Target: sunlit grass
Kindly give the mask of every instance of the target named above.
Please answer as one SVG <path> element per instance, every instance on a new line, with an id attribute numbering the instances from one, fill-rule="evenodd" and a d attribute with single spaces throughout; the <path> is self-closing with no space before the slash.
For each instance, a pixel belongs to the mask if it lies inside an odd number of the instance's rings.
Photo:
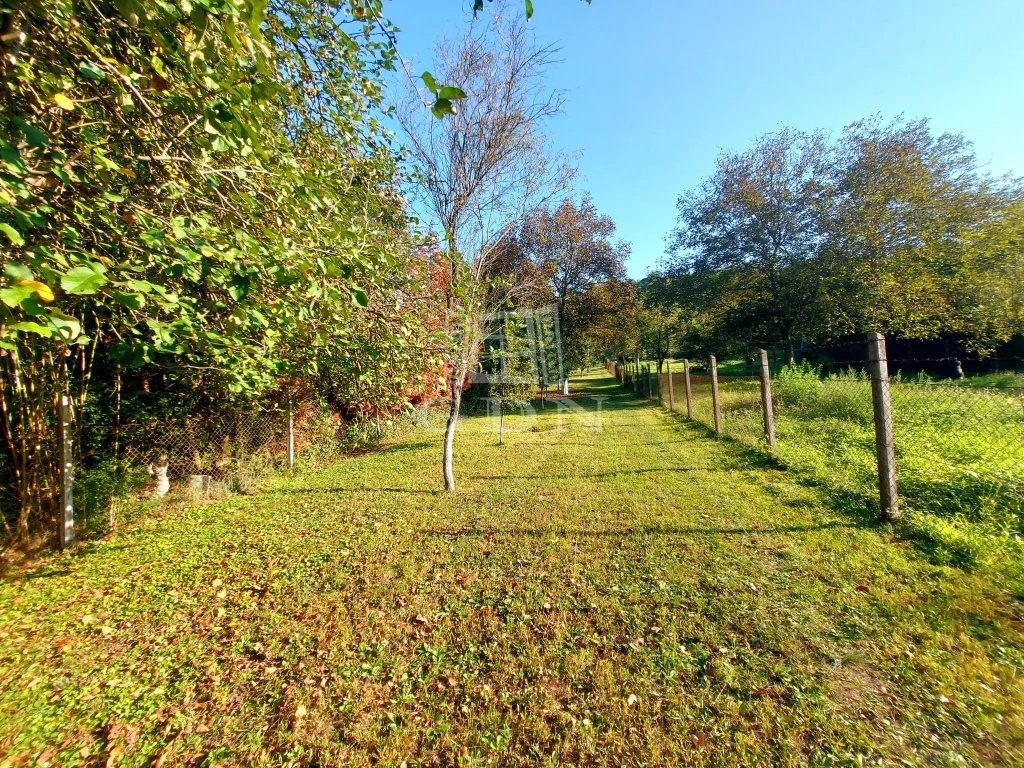
<path id="1" fill-rule="evenodd" d="M 0 752 L 17 763 L 162 765 L 698 765 L 1021 764 L 1024 644 L 1014 598 L 976 572 L 934 564 L 855 503 L 742 445 L 721 440 L 622 391 L 601 372 L 573 385 L 578 404 L 594 411 L 589 395 L 605 397 L 601 432 L 552 407 L 535 417 L 509 418 L 503 448 L 486 418 L 465 419 L 457 441 L 458 493 L 440 493 L 440 431 L 412 430 L 379 450 L 270 484 L 260 493 L 166 514 L 0 583 Z"/>

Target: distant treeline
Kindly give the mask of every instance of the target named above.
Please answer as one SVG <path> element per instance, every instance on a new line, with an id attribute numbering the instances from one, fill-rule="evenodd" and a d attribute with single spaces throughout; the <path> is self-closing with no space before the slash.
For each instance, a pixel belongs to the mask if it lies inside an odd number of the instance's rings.
<path id="1" fill-rule="evenodd" d="M 875 118 L 852 124 L 836 137 L 787 129 L 760 138 L 748 152 L 721 155 L 714 174 L 678 198 L 678 224 L 669 237 L 668 266 L 641 282 L 639 291 L 646 318 L 641 324 L 638 346 L 648 353 L 745 353 L 756 346 L 781 347 L 792 358 L 801 342 L 822 346 L 875 330 L 908 340 L 953 339 L 953 354 L 985 357 L 1024 329 L 1024 197 L 1019 179 L 993 178 L 980 170 L 969 142 L 959 135 L 933 135 L 926 120 L 885 122 Z"/>

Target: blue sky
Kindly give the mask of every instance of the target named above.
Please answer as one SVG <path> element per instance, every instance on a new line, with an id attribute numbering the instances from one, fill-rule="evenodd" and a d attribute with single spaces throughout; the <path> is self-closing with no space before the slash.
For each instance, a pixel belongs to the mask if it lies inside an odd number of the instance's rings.
<path id="1" fill-rule="evenodd" d="M 756 137 L 784 125 L 837 132 L 850 122 L 874 114 L 930 118 L 934 130 L 962 133 L 974 143 L 978 159 L 994 174 L 1024 175 L 1024 2 L 1017 0 L 865 0 L 850 3 L 831 0 L 594 0 L 590 7 L 580 0 L 535 0 L 534 26 L 541 41 L 561 44 L 563 62 L 551 70 L 551 85 L 568 91 L 567 113 L 550 126 L 552 139 L 563 150 L 581 152 L 579 187 L 590 191 L 599 210 L 615 218 L 619 236 L 633 244 L 630 275 L 641 278 L 663 255 L 665 237 L 674 224 L 676 196 L 711 173 L 720 150 L 745 150 Z M 457 32 L 466 21 L 463 0 L 392 0 L 384 5 L 387 16 L 400 27 L 399 48 L 418 73 L 429 66 L 434 43 L 443 32 Z"/>

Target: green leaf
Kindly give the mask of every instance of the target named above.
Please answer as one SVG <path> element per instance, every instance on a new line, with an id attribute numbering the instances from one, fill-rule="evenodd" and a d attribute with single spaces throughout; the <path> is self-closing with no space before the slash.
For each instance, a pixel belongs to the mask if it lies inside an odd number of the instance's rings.
<path id="1" fill-rule="evenodd" d="M 81 295 L 94 293 L 107 282 L 103 274 L 89 267 L 82 266 L 71 269 L 61 278 L 61 288 L 69 294 Z"/>
<path id="2" fill-rule="evenodd" d="M 81 323 L 74 317 L 55 311 L 50 314 L 48 319 L 57 329 L 60 334 L 65 340 L 74 341 L 81 333 Z"/>
<path id="3" fill-rule="evenodd" d="M 429 71 L 425 71 L 421 77 L 428 90 L 437 95 L 440 90 L 440 87 L 433 76 Z"/>
<path id="4" fill-rule="evenodd" d="M 34 322 L 27 321 L 17 323 L 7 326 L 7 330 L 35 333 L 45 337 L 51 337 L 53 333 L 52 329 L 46 327 Z"/>
<path id="5" fill-rule="evenodd" d="M 21 302 L 33 295 L 34 292 L 32 288 L 23 286 L 17 286 L 0 289 L 0 301 L 12 308 L 20 306 Z"/>
<path id="6" fill-rule="evenodd" d="M 438 98 L 432 106 L 431 110 L 434 116 L 439 119 L 449 114 L 455 114 L 456 108 L 451 100 Z"/>
<path id="7" fill-rule="evenodd" d="M 439 91 L 438 96 L 440 99 L 455 100 L 466 98 L 466 93 L 462 90 L 453 86 L 444 86 Z"/>
<path id="8" fill-rule="evenodd" d="M 525 14 L 528 21 L 532 18 L 534 11 L 533 3 L 532 0 L 525 0 Z"/>
<path id="9" fill-rule="evenodd" d="M 8 224 L 4 223 L 0 223 L 0 230 L 6 235 L 13 245 L 18 246 L 24 245 L 24 240 L 18 231 Z M 20 278 L 23 279 L 31 279 L 31 274 L 30 272 L 27 278 Z"/>
<path id="10" fill-rule="evenodd" d="M 364 289 L 358 285 L 352 284 L 350 288 L 353 304 L 359 307 L 364 308 L 368 306 L 369 302 L 368 296 Z"/>
<path id="11" fill-rule="evenodd" d="M 30 280 L 33 279 L 33 274 L 28 268 L 21 264 L 12 261 L 5 264 L 4 271 L 9 278 L 14 281 Z M 6 225 L 0 225 L 1 228 Z"/>
<path id="12" fill-rule="evenodd" d="M 139 310 L 143 309 L 146 304 L 146 299 L 141 293 L 131 293 L 120 291 L 115 291 L 112 296 L 117 302 L 130 309 Z"/>
<path id="13" fill-rule="evenodd" d="M 29 144 L 38 147 L 43 147 L 47 145 L 49 140 L 45 133 L 27 123 L 19 117 L 13 116 L 11 120 L 22 132 Z"/>
<path id="14" fill-rule="evenodd" d="M 85 59 L 79 66 L 79 71 L 88 78 L 93 79 L 101 80 L 105 78 L 105 74 L 97 65 Z"/>

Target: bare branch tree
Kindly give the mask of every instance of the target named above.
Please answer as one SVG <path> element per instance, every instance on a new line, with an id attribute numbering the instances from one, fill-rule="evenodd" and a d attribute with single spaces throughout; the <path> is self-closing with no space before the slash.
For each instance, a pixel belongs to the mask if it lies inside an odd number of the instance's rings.
<path id="1" fill-rule="evenodd" d="M 524 286 L 504 283 L 499 291 L 487 284 L 494 260 L 502 258 L 502 244 L 527 215 L 566 189 L 575 173 L 567 157 L 551 150 L 544 128 L 546 122 L 563 111 L 564 94 L 545 85 L 545 72 L 556 60 L 557 48 L 540 45 L 520 14 L 500 6 L 492 16 L 472 22 L 459 40 L 444 40 L 437 46 L 434 72 L 438 80 L 465 91 L 455 113 L 439 120 L 423 107 L 424 98 L 414 84 L 408 88 L 396 112 L 416 172 L 413 194 L 441 227 L 450 269 L 447 291 L 448 325 L 452 342 L 447 361 L 450 372 L 450 410 L 444 442 L 443 469 L 446 491 L 455 489 L 452 455 L 463 385 L 481 343 L 484 316 L 496 304 L 510 300 Z"/>

